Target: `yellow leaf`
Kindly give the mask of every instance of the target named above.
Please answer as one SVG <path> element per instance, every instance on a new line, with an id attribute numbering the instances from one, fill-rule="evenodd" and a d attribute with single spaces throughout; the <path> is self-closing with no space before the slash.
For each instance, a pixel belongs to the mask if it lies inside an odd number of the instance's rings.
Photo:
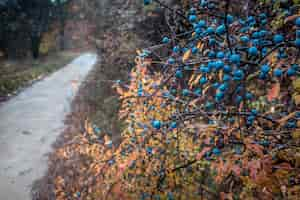
<path id="1" fill-rule="evenodd" d="M 198 42 L 197 47 L 200 51 L 203 49 L 204 45 L 204 43 L 200 42 Z"/>
<path id="2" fill-rule="evenodd" d="M 182 61 L 184 62 L 188 60 L 191 54 L 191 50 L 189 50 L 185 52 L 183 56 Z"/>
<path id="3" fill-rule="evenodd" d="M 292 133 L 292 138 L 295 139 L 300 139 L 300 130 L 298 130 Z"/>

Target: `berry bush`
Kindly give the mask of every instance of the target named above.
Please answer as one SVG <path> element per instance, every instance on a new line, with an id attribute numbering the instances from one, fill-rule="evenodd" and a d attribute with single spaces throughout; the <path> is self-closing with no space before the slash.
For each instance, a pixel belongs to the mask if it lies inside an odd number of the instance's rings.
<path id="1" fill-rule="evenodd" d="M 208 0 L 184 1 L 188 9 L 174 9 L 157 0 L 144 0 L 144 5 L 155 4 L 162 6 L 178 19 L 181 29 L 169 23 L 169 32 L 163 36 L 160 44 L 137 51 L 136 66 L 131 70 L 129 82 L 116 81 L 114 87 L 120 96 L 121 106 L 119 114 L 125 125 L 122 134 L 122 142 L 117 146 L 106 136 L 100 140 L 94 127 L 87 126 L 87 131 L 78 150 L 89 157 L 92 161 L 84 168 L 89 176 L 81 176 L 79 180 L 87 183 L 71 191 L 76 198 L 83 199 L 202 199 L 296 199 L 300 196 L 300 70 L 299 64 L 300 52 L 300 14 L 298 1 L 288 1 L 284 4 L 271 1 L 257 1 L 248 14 L 232 12 L 236 5 L 229 0 L 219 1 Z M 56 196 L 62 199 L 65 197 L 64 182 L 57 177 Z M 72 155 L 71 151 L 64 150 L 66 158 Z M 168 57 L 160 56 L 162 50 Z M 276 26 L 279 19 L 284 21 Z"/>

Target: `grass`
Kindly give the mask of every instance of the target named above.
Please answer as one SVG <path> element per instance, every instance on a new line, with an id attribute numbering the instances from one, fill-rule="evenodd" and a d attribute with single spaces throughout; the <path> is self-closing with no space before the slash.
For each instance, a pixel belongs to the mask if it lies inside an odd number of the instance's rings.
<path id="1" fill-rule="evenodd" d="M 26 59 L 15 61 L 4 61 L 0 62 L 0 101 L 5 99 L 10 96 L 17 93 L 21 89 L 29 85 L 35 81 L 39 80 L 64 66 L 68 63 L 78 55 L 78 53 L 68 52 L 58 52 L 52 54 L 48 56 L 44 56 L 37 60 L 30 59 Z"/>

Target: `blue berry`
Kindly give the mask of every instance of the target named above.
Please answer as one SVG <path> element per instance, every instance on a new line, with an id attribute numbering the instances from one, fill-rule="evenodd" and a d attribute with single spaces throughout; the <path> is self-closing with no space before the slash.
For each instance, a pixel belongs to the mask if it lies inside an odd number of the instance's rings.
<path id="1" fill-rule="evenodd" d="M 202 28 L 206 26 L 206 24 L 205 20 L 201 20 L 198 22 L 198 26 Z"/>
<path id="2" fill-rule="evenodd" d="M 230 81 L 231 80 L 231 76 L 227 74 L 224 74 L 223 77 L 223 81 L 226 82 Z"/>
<path id="3" fill-rule="evenodd" d="M 259 14 L 260 19 L 265 19 L 267 17 L 266 13 L 263 13 Z"/>
<path id="4" fill-rule="evenodd" d="M 210 68 L 204 65 L 201 65 L 199 70 L 201 71 L 199 72 L 205 73 L 209 73 L 210 72 Z"/>
<path id="5" fill-rule="evenodd" d="M 262 21 L 261 19 L 261 24 L 264 25 L 266 25 L 268 23 L 267 19 L 263 19 Z"/>
<path id="6" fill-rule="evenodd" d="M 268 50 L 265 46 L 261 51 L 263 57 L 264 56 L 267 54 Z"/>
<path id="7" fill-rule="evenodd" d="M 287 72 L 287 76 L 293 76 L 297 73 L 296 72 L 292 67 L 288 69 Z"/>
<path id="8" fill-rule="evenodd" d="M 209 46 L 212 46 L 216 44 L 216 40 L 214 38 L 210 38 L 209 40 L 209 44 L 208 42 Z"/>
<path id="9" fill-rule="evenodd" d="M 188 66 L 184 66 L 184 70 L 191 70 L 191 67 L 187 65 Z"/>
<path id="10" fill-rule="evenodd" d="M 285 125 L 286 128 L 292 128 L 290 129 L 295 128 L 297 127 L 296 121 L 288 121 Z"/>
<path id="11" fill-rule="evenodd" d="M 182 94 L 184 96 L 188 96 L 190 93 L 191 92 L 187 89 L 183 89 Z"/>
<path id="12" fill-rule="evenodd" d="M 293 65 L 291 67 L 295 70 L 297 71 L 299 69 L 299 65 L 295 64 L 291 64 Z"/>
<path id="13" fill-rule="evenodd" d="M 210 59 L 215 58 L 216 54 L 213 50 L 212 50 L 208 52 L 208 56 Z"/>
<path id="14" fill-rule="evenodd" d="M 196 8 L 192 7 L 192 9 L 191 7 L 189 11 L 190 13 L 191 14 L 196 14 Z"/>
<path id="15" fill-rule="evenodd" d="M 225 25 L 221 25 L 217 27 L 216 32 L 216 33 L 220 35 L 224 34 L 226 30 Z"/>
<path id="16" fill-rule="evenodd" d="M 276 68 L 273 73 L 275 77 L 281 77 L 283 73 L 283 72 L 280 68 Z"/>
<path id="17" fill-rule="evenodd" d="M 169 43 L 170 41 L 171 40 L 167 37 L 164 37 L 162 40 L 163 43 Z"/>
<path id="18" fill-rule="evenodd" d="M 169 63 L 167 64 L 174 64 L 175 63 L 175 59 L 173 58 L 169 58 L 167 62 Z"/>
<path id="19" fill-rule="evenodd" d="M 221 153 L 220 149 L 215 147 L 214 149 L 213 147 L 212 153 L 217 156 L 219 156 Z"/>
<path id="20" fill-rule="evenodd" d="M 201 77 L 199 81 L 200 84 L 203 85 L 207 83 L 207 78 L 205 77 Z"/>
<path id="21" fill-rule="evenodd" d="M 300 29 L 298 30 L 296 30 L 296 38 L 300 38 Z"/>
<path id="22" fill-rule="evenodd" d="M 224 98 L 224 93 L 222 92 L 217 92 L 215 97 L 216 101 L 219 101 Z"/>
<path id="23" fill-rule="evenodd" d="M 212 9 L 215 8 L 215 4 L 213 2 L 209 2 L 211 3 L 208 3 L 207 7 L 208 9 Z"/>
<path id="24" fill-rule="evenodd" d="M 208 27 L 206 31 L 208 35 L 210 35 L 214 33 L 214 28 L 212 27 Z"/>
<path id="25" fill-rule="evenodd" d="M 260 33 L 256 31 L 257 32 L 252 33 L 252 37 L 255 38 L 259 38 L 260 37 Z"/>
<path id="26" fill-rule="evenodd" d="M 248 50 L 249 55 L 253 56 L 257 56 L 258 54 L 258 50 L 254 45 L 252 48 L 251 46 Z"/>
<path id="27" fill-rule="evenodd" d="M 231 67 L 229 65 L 225 65 L 223 68 L 224 72 L 228 73 L 231 72 Z"/>
<path id="28" fill-rule="evenodd" d="M 300 38 L 297 38 L 294 43 L 295 43 L 295 46 L 299 48 L 300 48 Z"/>
<path id="29" fill-rule="evenodd" d="M 241 36 L 240 38 L 241 42 L 246 43 L 248 43 L 250 39 L 249 38 L 248 36 Z"/>
<path id="30" fill-rule="evenodd" d="M 215 88 L 218 88 L 220 84 L 218 82 L 215 82 L 215 84 L 214 82 L 212 86 Z"/>
<path id="31" fill-rule="evenodd" d="M 202 32 L 201 28 L 196 28 L 195 31 L 197 35 L 198 33 L 198 35 L 202 33 Z"/>
<path id="32" fill-rule="evenodd" d="M 255 22 L 255 20 L 254 16 L 249 16 L 247 19 L 247 21 L 248 23 L 253 22 Z"/>
<path id="33" fill-rule="evenodd" d="M 270 70 L 270 66 L 267 64 L 263 65 L 262 65 L 260 70 L 261 70 L 262 73 L 267 74 Z"/>
<path id="34" fill-rule="evenodd" d="M 236 92 L 239 93 L 243 91 L 244 87 L 240 85 L 239 84 L 236 88 Z"/>
<path id="35" fill-rule="evenodd" d="M 233 79 L 239 81 L 243 79 L 244 77 L 244 72 L 242 70 L 238 69 L 233 72 L 233 77 L 234 75 Z"/>
<path id="36" fill-rule="evenodd" d="M 209 61 L 208 63 L 208 67 L 210 70 L 215 68 L 216 66 L 216 62 L 212 61 Z"/>
<path id="37" fill-rule="evenodd" d="M 215 66 L 217 70 L 219 70 L 223 68 L 224 66 L 224 65 L 223 61 L 219 60 L 218 59 L 215 63 Z"/>
<path id="38" fill-rule="evenodd" d="M 224 52 L 220 51 L 217 53 L 217 58 L 219 59 L 223 59 L 225 56 Z"/>
<path id="39" fill-rule="evenodd" d="M 260 32 L 259 30 L 259 37 L 265 37 L 268 33 L 269 32 L 265 30 L 261 30 Z"/>
<path id="40" fill-rule="evenodd" d="M 181 70 L 177 70 L 175 74 L 176 78 L 180 79 L 183 78 L 183 74 Z"/>
<path id="41" fill-rule="evenodd" d="M 260 72 L 258 78 L 262 80 L 265 80 L 267 78 L 267 74 L 262 72 Z"/>
<path id="42" fill-rule="evenodd" d="M 258 113 L 259 112 L 255 109 L 252 109 L 251 112 L 255 117 Z"/>
<path id="43" fill-rule="evenodd" d="M 251 115 L 246 118 L 251 121 L 255 120 L 255 116 L 253 115 Z"/>
<path id="44" fill-rule="evenodd" d="M 146 150 L 147 154 L 152 154 L 152 150 L 153 151 L 151 147 L 146 147 Z"/>
<path id="45" fill-rule="evenodd" d="M 300 120 L 300 111 L 298 111 L 297 113 L 296 111 L 295 118 L 299 120 Z"/>
<path id="46" fill-rule="evenodd" d="M 202 92 L 203 91 L 199 88 L 195 90 L 194 93 L 196 96 L 201 96 Z"/>
<path id="47" fill-rule="evenodd" d="M 234 17 L 232 15 L 228 14 L 227 17 L 227 23 L 229 24 L 233 23 L 234 19 Z"/>
<path id="48" fill-rule="evenodd" d="M 227 90 L 228 89 L 228 85 L 225 83 L 223 84 L 221 84 L 218 89 L 223 92 Z"/>
<path id="49" fill-rule="evenodd" d="M 197 20 L 197 16 L 195 15 L 190 15 L 189 18 L 190 23 L 191 22 L 195 22 Z"/>
<path id="50" fill-rule="evenodd" d="M 278 34 L 276 34 L 273 38 L 273 42 L 276 44 L 283 42 L 284 38 L 282 35 Z"/>
<path id="51" fill-rule="evenodd" d="M 247 122 L 246 120 L 247 125 L 252 125 L 255 119 L 255 116 L 251 115 L 247 117 Z"/>
<path id="52" fill-rule="evenodd" d="M 230 57 L 230 62 L 235 64 L 239 64 L 240 63 L 240 59 L 241 59 L 239 54 L 232 54 Z"/>
<path id="53" fill-rule="evenodd" d="M 295 19 L 295 25 L 298 27 L 300 27 L 300 17 L 297 17 L 296 21 Z"/>
<path id="54" fill-rule="evenodd" d="M 173 52 L 176 53 L 178 53 L 180 51 L 180 47 L 178 46 L 174 46 L 173 48 Z"/>
<path id="55" fill-rule="evenodd" d="M 258 39 L 253 39 L 251 42 L 253 46 L 259 46 L 260 44 L 260 40 Z"/>
<path id="56" fill-rule="evenodd" d="M 156 129 L 160 129 L 161 127 L 161 122 L 159 120 L 155 120 L 152 122 L 152 126 Z"/>
<path id="57" fill-rule="evenodd" d="M 151 2 L 151 0 L 144 0 L 144 5 L 149 5 Z"/>
<path id="58" fill-rule="evenodd" d="M 192 51 L 193 54 L 197 53 L 198 49 L 197 47 L 193 47 L 192 50 Z"/>
<path id="59" fill-rule="evenodd" d="M 109 160 L 108 163 L 109 165 L 113 165 L 115 162 L 115 160 L 113 159 L 111 160 Z"/>
<path id="60" fill-rule="evenodd" d="M 214 106 L 212 102 L 208 101 L 207 101 L 205 105 L 205 109 L 209 110 L 213 108 L 213 106 Z"/>
<path id="61" fill-rule="evenodd" d="M 239 104 L 241 103 L 243 99 L 242 96 L 238 95 L 237 97 L 236 95 L 235 101 L 238 105 Z"/>
<path id="62" fill-rule="evenodd" d="M 248 101 L 249 100 L 253 99 L 253 94 L 249 92 L 248 91 L 245 95 L 245 97 Z"/>

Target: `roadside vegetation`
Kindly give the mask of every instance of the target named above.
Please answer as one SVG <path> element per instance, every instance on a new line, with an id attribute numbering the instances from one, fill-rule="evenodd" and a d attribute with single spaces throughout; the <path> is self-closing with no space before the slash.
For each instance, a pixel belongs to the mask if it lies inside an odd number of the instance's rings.
<path id="1" fill-rule="evenodd" d="M 15 94 L 23 88 L 29 86 L 34 82 L 43 78 L 53 72 L 63 67 L 76 57 L 80 53 L 66 52 L 58 52 L 52 54 L 48 56 L 42 56 L 39 60 L 30 59 L 26 59 L 15 61 L 2 61 L 0 64 L 0 101 L 6 100 L 6 99 Z"/>
<path id="2" fill-rule="evenodd" d="M 177 5 L 169 4 L 159 0 L 143 0 L 146 9 L 164 8 L 164 12 L 158 14 L 165 18 L 158 40 L 154 38 L 140 48 L 132 49 L 137 45 L 124 40 L 128 35 L 118 29 L 124 21 L 113 29 L 106 24 L 107 30 L 118 30 L 116 34 L 101 32 L 102 39 L 98 48 L 99 54 L 105 56 L 96 70 L 97 78 L 92 76 L 82 90 L 83 109 L 80 104 L 74 105 L 74 111 L 68 118 L 69 125 L 62 137 L 57 143 L 55 152 L 50 156 L 48 175 L 38 183 L 34 191 L 35 199 L 143 199 L 165 199 L 169 200 L 184 199 L 287 199 L 296 200 L 300 194 L 300 148 L 300 116 L 299 85 L 300 13 L 298 1 L 243 1 L 245 6 L 240 8 L 234 0 L 216 1 L 212 0 L 190 1 L 176 1 Z M 126 11 L 129 4 L 122 3 L 108 12 L 113 15 L 121 7 Z M 140 29 L 127 29 L 136 33 Z M 94 95 L 92 91 L 99 91 L 99 95 Z M 136 40 L 144 38 L 129 36 Z M 134 14 L 140 20 L 142 15 Z M 151 29 L 141 30 L 148 33 Z"/>

